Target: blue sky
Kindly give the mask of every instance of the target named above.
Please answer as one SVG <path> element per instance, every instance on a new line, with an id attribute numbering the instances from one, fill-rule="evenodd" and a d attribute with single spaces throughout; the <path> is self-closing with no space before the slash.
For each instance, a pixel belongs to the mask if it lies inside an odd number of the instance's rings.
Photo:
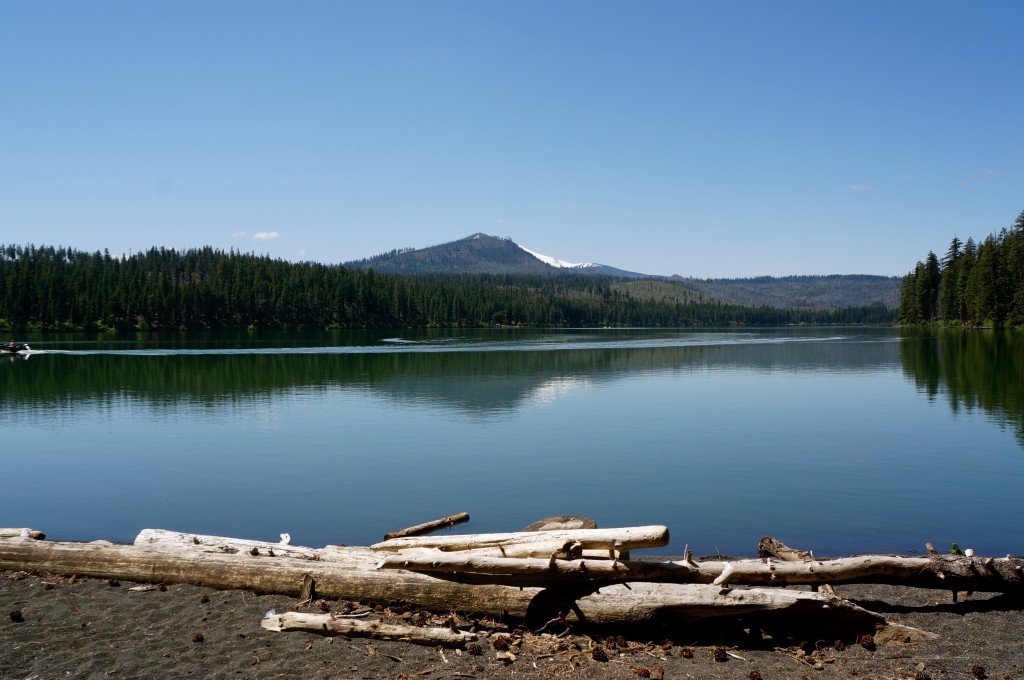
<path id="1" fill-rule="evenodd" d="M 651 2 L 473 2 L 49 1 L 0 0 L 0 243 L 46 244 L 125 253 L 154 246 L 235 248 L 293 260 L 346 261 L 401 247 L 424 247 L 481 232 L 508 237 L 533 250 L 569 261 L 594 261 L 640 272 L 704 277 L 839 273 L 904 274 L 931 249 L 941 253 L 953 236 L 979 238 L 1010 224 L 1024 208 L 1024 3 L 1007 1 Z"/>

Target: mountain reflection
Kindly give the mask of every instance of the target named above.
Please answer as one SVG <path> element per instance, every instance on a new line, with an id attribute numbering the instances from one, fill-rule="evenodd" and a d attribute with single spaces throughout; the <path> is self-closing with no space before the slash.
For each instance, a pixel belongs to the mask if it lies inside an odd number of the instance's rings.
<path id="1" fill-rule="evenodd" d="M 540 334 L 493 343 L 458 339 L 448 342 L 432 341 L 433 349 L 426 352 L 386 338 L 387 348 L 318 347 L 314 345 L 267 351 L 266 347 L 231 350 L 229 342 L 200 351 L 185 343 L 163 343 L 156 354 L 104 350 L 118 345 L 106 344 L 77 353 L 72 343 L 67 353 L 46 353 L 0 367 L 0 403 L 7 408 L 65 408 L 84 403 L 98 405 L 132 399 L 158 408 L 179 402 L 213 407 L 256 398 L 264 401 L 284 392 L 361 389 L 397 404 L 420 404 L 485 418 L 513 411 L 527 404 L 570 396 L 582 389 L 644 373 L 699 371 L 710 368 L 765 372 L 778 371 L 807 372 L 892 370 L 901 359 L 892 331 L 860 332 L 850 338 L 831 332 L 814 336 L 805 331 L 783 330 L 773 334 L 715 333 L 682 336 L 616 332 L 579 348 L 556 335 Z M 165 353 L 170 346 L 178 353 Z"/>

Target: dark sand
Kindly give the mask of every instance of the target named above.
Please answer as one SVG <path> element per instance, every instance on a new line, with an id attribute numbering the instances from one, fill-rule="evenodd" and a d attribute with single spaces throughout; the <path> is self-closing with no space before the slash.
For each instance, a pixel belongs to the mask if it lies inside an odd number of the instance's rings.
<path id="1" fill-rule="evenodd" d="M 0 679 L 91 678 L 417 678 L 757 678 L 1024 678 L 1024 615 L 1020 598 L 979 594 L 953 605 L 949 593 L 887 586 L 846 586 L 837 593 L 897 622 L 940 634 L 940 639 L 899 645 L 879 644 L 873 650 L 854 643 L 838 649 L 832 640 L 756 639 L 734 623 L 720 628 L 701 624 L 673 628 L 576 631 L 562 638 L 523 632 L 521 642 L 512 646 L 515 661 L 498 660 L 493 635 L 479 640 L 479 654 L 396 642 L 265 631 L 259 625 L 267 610 L 286 611 L 296 608 L 296 599 L 172 584 L 164 591 L 132 592 L 127 581 L 114 586 L 104 580 L 61 578 L 0 571 Z M 389 620 L 442 625 L 444 618 L 398 607 L 379 614 Z M 301 611 L 351 611 L 352 605 L 331 601 L 304 606 Z M 593 645 L 606 649 L 608 661 L 594 660 Z"/>

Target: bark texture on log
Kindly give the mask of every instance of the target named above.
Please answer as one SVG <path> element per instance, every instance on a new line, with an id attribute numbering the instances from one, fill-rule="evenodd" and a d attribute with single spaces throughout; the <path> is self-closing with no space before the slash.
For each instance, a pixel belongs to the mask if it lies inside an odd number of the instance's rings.
<path id="1" fill-rule="evenodd" d="M 299 599 L 300 603 L 311 602 L 315 597 L 315 580 L 310 573 L 304 575 L 302 584 L 299 595 Z"/>
<path id="2" fill-rule="evenodd" d="M 461 631 L 457 632 L 447 628 L 419 627 L 386 623 L 378 621 L 365 621 L 341 618 L 328 614 L 320 614 L 289 612 L 266 617 L 261 623 L 261 627 L 267 630 L 279 632 L 298 631 L 312 632 L 327 635 L 338 635 L 355 636 L 408 642 L 425 645 L 459 646 L 477 639 L 477 635 Z"/>

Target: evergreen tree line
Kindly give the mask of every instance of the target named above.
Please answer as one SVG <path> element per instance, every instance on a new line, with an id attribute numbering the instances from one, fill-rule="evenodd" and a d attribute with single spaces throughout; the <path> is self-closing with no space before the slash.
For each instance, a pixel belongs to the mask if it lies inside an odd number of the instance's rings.
<path id="1" fill-rule="evenodd" d="M 41 330 L 389 328 L 394 327 L 475 327 L 501 325 L 548 326 L 666 326 L 781 325 L 795 323 L 890 323 L 893 315 L 881 305 L 835 310 L 792 310 L 734 305 L 704 300 L 675 301 L 635 299 L 615 286 L 623 281 L 612 277 L 561 275 L 440 274 L 425 275 L 387 275 L 368 270 L 313 263 L 292 263 L 272 258 L 207 247 L 182 251 L 158 247 L 127 257 L 48 246 L 0 245 L 0 328 Z"/>
<path id="2" fill-rule="evenodd" d="M 941 261 L 933 251 L 903 278 L 898 313 L 899 322 L 908 325 L 935 324 L 970 327 L 1024 327 L 1024 212 L 1021 212 L 1012 227 L 990 235 L 978 245 L 971 237 L 965 243 L 954 237 Z"/>

